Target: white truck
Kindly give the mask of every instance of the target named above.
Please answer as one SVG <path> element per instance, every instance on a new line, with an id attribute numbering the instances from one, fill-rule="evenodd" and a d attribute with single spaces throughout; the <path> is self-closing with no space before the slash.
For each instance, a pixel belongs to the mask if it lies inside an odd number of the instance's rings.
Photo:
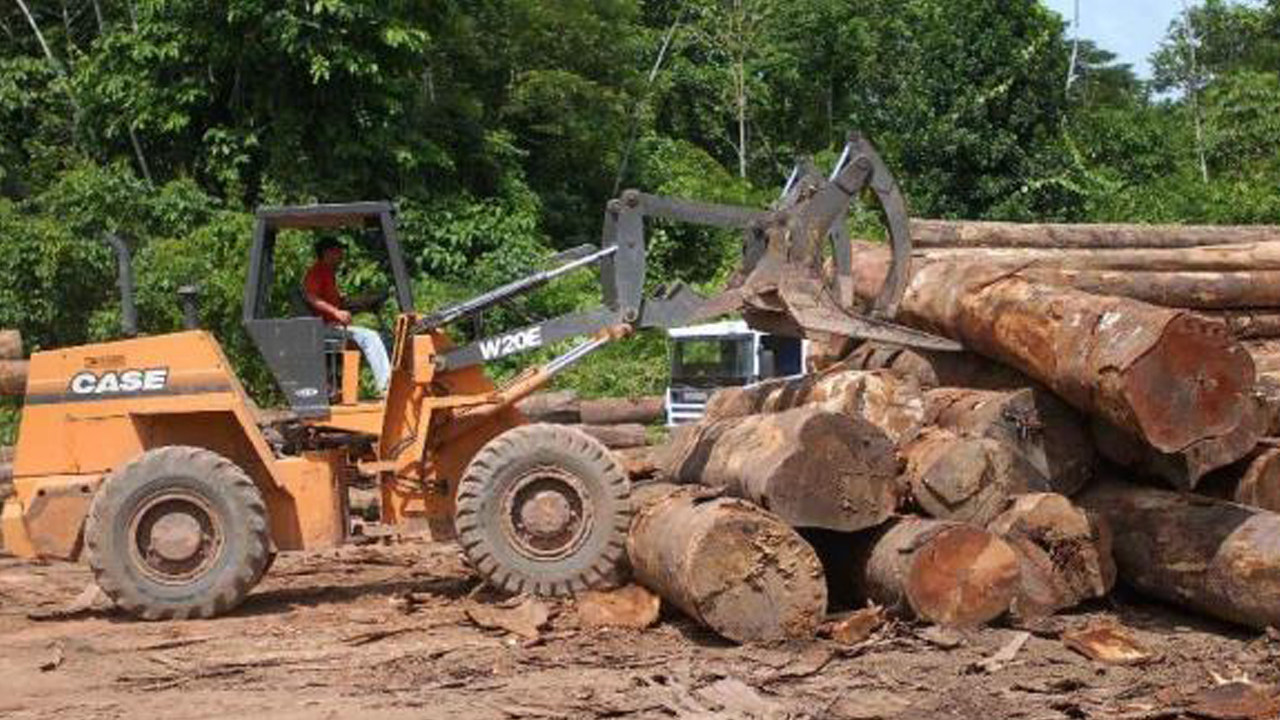
<path id="1" fill-rule="evenodd" d="M 768 379 L 798 376 L 805 372 L 807 357 L 807 342 L 800 339 L 771 335 L 752 330 L 743 320 L 731 320 L 722 322 L 668 329 L 670 353 L 670 377 L 665 400 L 667 426 L 672 426 L 699 421 L 711 396 L 718 388 L 751 385 Z"/>

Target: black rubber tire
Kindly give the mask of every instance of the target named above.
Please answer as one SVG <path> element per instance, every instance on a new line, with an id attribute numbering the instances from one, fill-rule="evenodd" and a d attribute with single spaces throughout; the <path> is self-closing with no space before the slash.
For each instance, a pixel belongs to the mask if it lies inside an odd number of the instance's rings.
<path id="1" fill-rule="evenodd" d="M 219 454 L 197 447 L 171 446 L 150 450 L 113 472 L 95 496 L 84 528 L 88 561 L 100 588 L 123 610 L 145 620 L 209 618 L 226 613 L 240 604 L 265 573 L 271 556 L 267 510 L 260 491 L 242 469 Z M 207 570 L 181 584 L 159 582 L 145 574 L 134 560 L 130 528 L 135 514 L 150 500 L 174 489 L 197 496 L 207 504 L 221 526 L 222 545 Z"/>
<path id="2" fill-rule="evenodd" d="M 511 593 L 531 593 L 543 596 L 567 596 L 616 581 L 618 565 L 624 561 L 626 539 L 632 516 L 629 479 L 609 451 L 598 440 L 569 427 L 545 424 L 532 424 L 512 429 L 491 440 L 473 459 L 460 482 L 457 498 L 456 524 L 464 554 L 481 575 L 493 586 Z M 503 530 L 504 497 L 516 487 L 522 478 L 539 469 L 551 467 L 574 476 L 586 492 L 593 520 L 574 552 L 566 557 L 546 560 L 522 554 Z"/>

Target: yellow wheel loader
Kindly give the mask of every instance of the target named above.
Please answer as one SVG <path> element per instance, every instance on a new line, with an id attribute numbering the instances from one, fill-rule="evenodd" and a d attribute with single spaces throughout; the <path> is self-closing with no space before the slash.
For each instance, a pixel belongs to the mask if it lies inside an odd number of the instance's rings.
<path id="1" fill-rule="evenodd" d="M 262 209 L 257 215 L 243 304 L 243 323 L 288 403 L 287 410 L 264 413 L 250 400 L 216 338 L 201 329 L 39 352 L 32 355 L 13 469 L 15 496 L 3 507 L 3 535 L 9 551 L 19 556 L 88 561 L 102 590 L 122 609 L 144 619 L 211 617 L 236 607 L 264 575 L 277 552 L 333 547 L 348 539 L 347 485 L 358 477 L 375 479 L 381 489 L 383 522 L 458 540 L 472 565 L 489 583 L 509 591 L 563 596 L 607 582 L 623 555 L 631 514 L 628 479 L 599 442 L 568 427 L 526 424 L 514 404 L 599 347 L 641 328 L 668 328 L 735 310 L 775 331 L 871 338 L 944 349 L 949 343 L 888 324 L 901 292 L 909 249 L 903 203 L 892 178 L 869 145 L 854 137 L 831 176 L 797 171 L 775 210 L 766 211 L 684 202 L 630 191 L 608 205 L 602 244 L 559 255 L 556 265 L 471 300 L 430 313 L 419 313 L 388 202 Z M 398 305 L 388 391 L 375 402 L 357 398 L 360 357 L 341 333 L 310 314 L 277 309 L 276 248 L 284 230 L 352 228 L 378 240 Z M 651 297 L 645 295 L 645 218 L 741 229 L 744 235 L 744 266 L 724 295 L 707 301 L 683 287 Z M 445 328 L 582 267 L 599 268 L 602 306 L 458 346 Z M 848 243 L 842 220 L 864 188 L 872 189 L 886 212 L 896 260 L 880 303 L 863 315 L 852 309 Z M 552 361 L 497 386 L 483 374 L 484 363 L 576 337 L 585 339 Z"/>

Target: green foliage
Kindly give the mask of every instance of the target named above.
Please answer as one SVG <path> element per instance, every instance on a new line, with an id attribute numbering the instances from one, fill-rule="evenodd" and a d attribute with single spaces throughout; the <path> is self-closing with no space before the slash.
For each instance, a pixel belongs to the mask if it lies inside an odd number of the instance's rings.
<path id="1" fill-rule="evenodd" d="M 115 232 L 133 247 L 143 332 L 160 333 L 180 328 L 179 286 L 200 285 L 203 323 L 217 334 L 251 390 L 268 400 L 273 386 L 239 324 L 253 209 L 263 203 L 395 199 L 419 308 L 458 301 L 544 266 L 555 253 L 599 238 L 604 205 L 619 186 L 703 200 L 766 208 L 799 155 L 830 165 L 849 130 L 860 130 L 878 144 L 908 195 L 913 214 L 981 218 L 1183 222 L 1280 222 L 1280 4 L 1205 0 L 1174 26 L 1154 59 L 1155 81 L 1144 82 L 1105 49 L 1084 41 L 1074 82 L 1065 83 L 1071 51 L 1062 19 L 1035 0 L 691 0 L 495 0 L 369 3 L 352 0 L 246 0 L 212 5 L 191 0 L 137 0 L 64 16 L 57 3 L 28 3 L 54 57 L 49 58 L 14 3 L 0 5 L 0 286 L 0 326 L 21 328 L 34 349 L 116 338 L 120 319 L 114 260 L 102 237 Z M 654 222 L 649 231 L 649 289 L 678 280 L 712 290 L 736 267 L 740 241 L 731 233 Z M 588 394 L 656 392 L 665 381 L 665 342 L 655 333 L 607 347 L 557 381 Z M 599 282 L 584 272 L 486 314 L 481 330 L 490 334 L 599 303 Z M 272 302 L 287 308 L 310 257 L 308 237 L 284 234 Z M 379 254 L 351 233 L 344 283 L 349 292 L 389 287 Z M 565 348 L 554 348 L 490 368 L 503 377 Z M 649 75 L 668 32 L 673 37 L 659 72 Z M 862 233 L 877 234 L 861 208 L 853 220 Z M 464 339 L 478 328 L 455 328 Z"/>

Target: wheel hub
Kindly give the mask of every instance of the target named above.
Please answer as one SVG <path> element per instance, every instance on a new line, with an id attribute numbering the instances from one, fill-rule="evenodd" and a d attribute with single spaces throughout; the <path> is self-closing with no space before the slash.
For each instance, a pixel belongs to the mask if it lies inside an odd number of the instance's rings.
<path id="1" fill-rule="evenodd" d="M 570 556 L 578 549 L 591 530 L 593 519 L 586 489 L 577 477 L 558 468 L 539 468 L 528 473 L 515 483 L 506 496 L 503 529 L 517 551 L 529 558 L 543 560 L 554 560 Z"/>
<path id="2" fill-rule="evenodd" d="M 130 528 L 131 558 L 135 567 L 150 579 L 163 584 L 183 584 L 197 578 L 215 564 L 223 549 L 224 535 L 216 515 L 203 497 L 184 490 L 175 490 L 160 494 L 143 503 L 133 515 Z"/>
<path id="3" fill-rule="evenodd" d="M 540 491 L 520 508 L 521 524 L 530 534 L 542 538 L 550 538 L 568 530 L 575 518 L 569 500 L 560 493 L 551 491 Z"/>
<path id="4" fill-rule="evenodd" d="M 179 512 L 163 515 L 151 528 L 151 547 L 162 559 L 173 562 L 189 561 L 200 549 L 203 539 L 199 521 L 190 515 Z"/>

